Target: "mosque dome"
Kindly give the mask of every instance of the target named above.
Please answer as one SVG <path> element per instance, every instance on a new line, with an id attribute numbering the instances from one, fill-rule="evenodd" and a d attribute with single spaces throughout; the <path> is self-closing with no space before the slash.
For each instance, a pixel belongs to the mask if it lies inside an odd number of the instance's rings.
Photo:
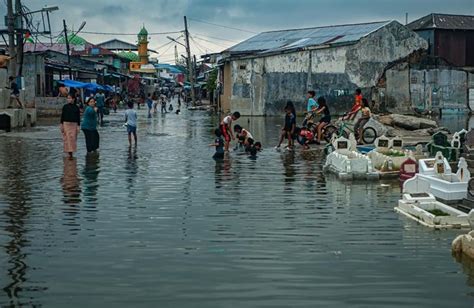
<path id="1" fill-rule="evenodd" d="M 123 58 L 127 59 L 133 62 L 139 62 L 140 60 L 140 58 L 136 53 L 132 52 L 128 51 L 130 52 L 121 51 L 123 52 L 119 52 L 118 55 L 119 56 Z"/>

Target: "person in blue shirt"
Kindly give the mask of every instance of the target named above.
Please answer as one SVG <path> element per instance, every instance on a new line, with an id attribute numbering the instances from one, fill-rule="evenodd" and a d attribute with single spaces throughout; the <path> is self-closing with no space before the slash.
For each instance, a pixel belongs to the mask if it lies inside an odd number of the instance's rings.
<path id="1" fill-rule="evenodd" d="M 302 124 L 303 127 L 307 127 L 306 126 L 309 120 L 311 120 L 313 117 L 315 112 L 319 107 L 318 103 L 315 100 L 315 91 L 311 90 L 307 92 L 307 102 L 306 115 L 304 120 Z"/>
<path id="2" fill-rule="evenodd" d="M 97 129 L 97 110 L 95 99 L 92 97 L 88 99 L 87 106 L 85 110 L 83 116 L 83 120 L 81 126 L 81 128 L 85 136 L 87 152 L 90 153 L 96 151 L 99 147 L 99 141 L 100 143 L 99 135 Z"/>
<path id="3" fill-rule="evenodd" d="M 100 90 L 95 96 L 96 105 L 97 107 L 97 111 L 99 115 L 100 121 L 100 125 L 103 125 L 103 121 L 105 105 L 105 96 L 102 90 Z"/>

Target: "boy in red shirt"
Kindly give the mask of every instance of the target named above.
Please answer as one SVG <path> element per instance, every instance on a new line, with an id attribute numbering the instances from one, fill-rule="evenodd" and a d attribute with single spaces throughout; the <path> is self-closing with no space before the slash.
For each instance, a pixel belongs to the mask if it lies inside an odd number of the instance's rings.
<path id="1" fill-rule="evenodd" d="M 363 97 L 362 96 L 361 89 L 356 89 L 355 94 L 355 100 L 354 104 L 351 109 L 351 110 L 346 116 L 341 119 L 343 120 L 353 120 L 355 117 L 357 113 L 362 107 L 362 101 Z"/>

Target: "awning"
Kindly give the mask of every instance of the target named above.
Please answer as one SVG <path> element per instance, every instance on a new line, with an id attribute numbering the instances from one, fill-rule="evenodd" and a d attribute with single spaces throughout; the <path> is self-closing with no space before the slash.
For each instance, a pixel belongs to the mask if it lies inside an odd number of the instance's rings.
<path id="1" fill-rule="evenodd" d="M 75 88 L 80 88 L 93 91 L 101 90 L 105 90 L 107 89 L 103 86 L 96 83 L 85 83 L 73 80 L 64 80 L 58 82 L 61 83 L 65 85 L 66 87 Z"/>
<path id="2" fill-rule="evenodd" d="M 104 87 L 106 91 L 110 92 L 114 92 L 114 91 L 113 87 L 109 86 L 110 85 L 105 85 Z"/>
<path id="3" fill-rule="evenodd" d="M 89 83 L 85 83 L 73 80 L 63 80 L 58 82 L 61 83 L 65 85 L 66 87 L 79 88 L 87 88 L 88 84 Z"/>

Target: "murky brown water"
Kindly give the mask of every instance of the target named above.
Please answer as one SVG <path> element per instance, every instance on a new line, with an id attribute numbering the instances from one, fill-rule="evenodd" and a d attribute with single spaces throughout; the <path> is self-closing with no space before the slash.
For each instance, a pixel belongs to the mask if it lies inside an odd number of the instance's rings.
<path id="1" fill-rule="evenodd" d="M 392 210 L 400 196 L 398 183 L 344 183 L 322 173 L 323 154 L 319 151 L 300 153 L 279 153 L 270 149 L 277 141 L 279 119 L 240 119 L 266 147 L 255 161 L 237 154 L 222 162 L 211 160 L 213 150 L 206 146 L 214 139 L 211 133 L 218 120 L 203 112 L 186 112 L 181 115 L 169 114 L 140 122 L 138 149 L 129 151 L 125 134 L 118 116 L 109 116 L 110 123 L 100 130 L 101 144 L 100 156 L 86 158 L 82 136 L 77 160 L 63 160 L 61 140 L 56 126 L 39 126 L 31 133 L 16 133 L 0 138 L 0 260 L 1 306 L 90 307 L 430 307 L 469 307 L 474 303 L 474 267 L 467 262 L 457 263 L 450 254 L 450 242 L 460 231 L 433 231 L 401 217 Z"/>

